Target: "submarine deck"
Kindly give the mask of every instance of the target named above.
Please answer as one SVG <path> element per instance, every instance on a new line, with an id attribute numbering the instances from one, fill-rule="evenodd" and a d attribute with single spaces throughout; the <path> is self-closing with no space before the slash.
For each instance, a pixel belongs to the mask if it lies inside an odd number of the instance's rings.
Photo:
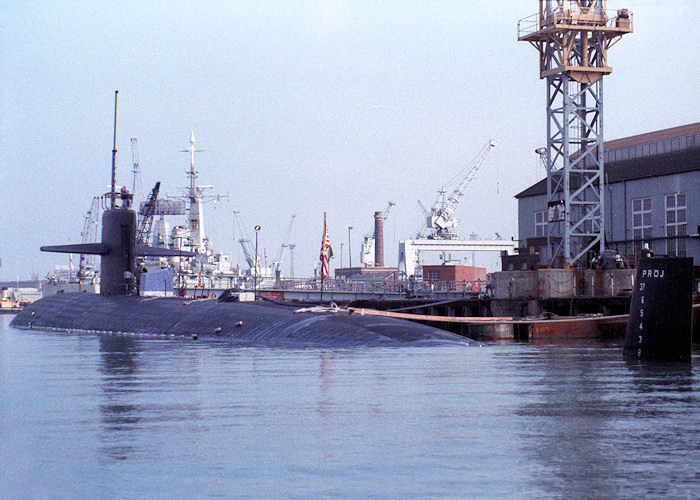
<path id="1" fill-rule="evenodd" d="M 348 313 L 348 311 L 330 312 L 298 312 L 298 306 L 264 302 L 220 302 L 215 300 L 153 297 L 104 296 L 81 293 L 54 295 L 33 303 L 15 317 L 11 325 L 19 328 L 98 333 L 125 333 L 229 339 L 243 345 L 292 346 L 298 347 L 315 346 L 348 347 L 360 346 L 431 345 L 456 342 L 470 344 L 471 339 L 433 327 L 399 319 Z"/>

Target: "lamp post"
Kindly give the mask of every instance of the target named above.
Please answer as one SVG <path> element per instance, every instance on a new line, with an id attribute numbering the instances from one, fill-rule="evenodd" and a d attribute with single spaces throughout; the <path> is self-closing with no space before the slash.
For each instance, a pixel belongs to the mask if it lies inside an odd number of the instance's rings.
<path id="1" fill-rule="evenodd" d="M 351 231 L 354 227 L 350 226 L 348 228 L 348 242 L 349 262 L 349 273 L 350 277 L 352 273 L 352 269 L 351 248 Z"/>
<path id="2" fill-rule="evenodd" d="M 182 295 L 182 283 L 181 279 L 182 273 L 182 256 L 181 254 L 182 250 L 181 245 L 182 241 L 179 237 L 177 241 L 178 243 L 178 250 L 179 254 L 178 259 L 178 291 L 179 295 Z"/>
<path id="3" fill-rule="evenodd" d="M 255 236 L 256 240 L 255 251 L 255 258 L 254 281 L 254 295 L 256 301 L 257 299 L 257 289 L 258 267 L 258 234 L 261 229 L 261 225 L 256 225 L 254 229 L 255 229 Z"/>
<path id="4" fill-rule="evenodd" d="M 342 270 L 343 266 L 343 249 L 344 243 L 341 242 L 340 244 L 341 248 L 340 259 L 340 267 Z"/>

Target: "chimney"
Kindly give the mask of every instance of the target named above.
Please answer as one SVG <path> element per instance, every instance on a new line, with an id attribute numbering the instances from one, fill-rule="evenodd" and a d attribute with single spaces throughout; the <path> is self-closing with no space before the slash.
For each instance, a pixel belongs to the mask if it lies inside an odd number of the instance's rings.
<path id="1" fill-rule="evenodd" d="M 383 214 L 380 210 L 374 213 L 375 221 L 375 229 L 374 233 L 375 243 L 375 267 L 384 267 L 383 228 Z"/>

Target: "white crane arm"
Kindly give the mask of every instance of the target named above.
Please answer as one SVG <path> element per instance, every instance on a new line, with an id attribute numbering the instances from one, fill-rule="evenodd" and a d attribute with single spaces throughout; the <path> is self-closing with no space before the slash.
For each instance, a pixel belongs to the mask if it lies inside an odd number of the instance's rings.
<path id="1" fill-rule="evenodd" d="M 245 238 L 241 238 L 238 240 L 242 248 L 246 261 L 252 270 L 255 266 L 255 261 L 253 253 L 250 249 L 251 245 L 250 240 Z"/>
<path id="2" fill-rule="evenodd" d="M 242 238 L 239 239 L 246 261 L 251 269 L 255 267 L 255 251 L 249 238 L 244 225 L 240 216 L 240 211 L 234 210 L 233 212 L 239 228 Z"/>
<path id="3" fill-rule="evenodd" d="M 393 201 L 389 201 L 386 208 L 383 213 L 383 218 L 385 221 L 387 220 L 392 207 L 396 205 L 397 204 Z"/>
<path id="4" fill-rule="evenodd" d="M 397 204 L 393 201 L 388 201 L 387 207 L 385 209 L 382 213 L 383 215 L 383 220 L 386 221 L 390 212 L 392 207 Z M 374 223 L 372 223 L 372 225 L 366 233 L 365 231 L 364 238 L 369 238 L 374 239 Z"/>
<path id="5" fill-rule="evenodd" d="M 432 220 L 433 226 L 440 230 L 445 230 L 455 226 L 458 220 L 453 216 L 457 206 L 463 197 L 467 187 L 474 179 L 482 164 L 484 163 L 492 149 L 497 146 L 497 141 L 492 139 L 484 147 L 472 161 L 467 168 L 467 173 L 460 183 L 450 194 L 442 208 L 438 208 L 440 201 L 440 196 L 431 209 Z"/>
<path id="6" fill-rule="evenodd" d="M 289 240 L 291 236 L 296 215 L 292 213 L 290 224 L 288 228 L 284 239 L 279 251 L 276 261 L 279 264 L 281 264 L 283 251 L 288 245 Z"/>

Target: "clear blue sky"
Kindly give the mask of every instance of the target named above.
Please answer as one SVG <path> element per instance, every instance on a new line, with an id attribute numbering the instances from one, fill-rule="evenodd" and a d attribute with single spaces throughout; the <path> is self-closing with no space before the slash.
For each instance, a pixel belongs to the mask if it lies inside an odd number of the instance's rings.
<path id="1" fill-rule="evenodd" d="M 344 243 L 347 266 L 347 226 L 353 226 L 353 262 L 358 262 L 361 235 L 371 229 L 374 210 L 382 210 L 390 199 L 398 202 L 385 228 L 387 264 L 395 265 L 397 240 L 412 237 L 420 225 L 416 198 L 430 205 L 441 185 L 454 176 L 492 136 L 500 144 L 470 187 L 459 211 L 461 234 L 517 236 L 516 205 L 513 195 L 539 179 L 534 149 L 545 143 L 545 83 L 539 79 L 536 49 L 516 39 L 517 20 L 537 12 L 537 0 L 404 1 L 400 2 L 342 1 L 263 2 L 259 1 L 11 2 L 0 11 L 3 45 L 0 55 L 0 259 L 0 279 L 27 278 L 33 271 L 43 276 L 66 257 L 38 252 L 39 245 L 80 241 L 83 218 L 92 197 L 107 190 L 111 158 L 113 91 L 120 89 L 118 183 L 131 184 L 130 137 L 138 137 L 145 192 L 159 179 L 164 192 L 178 195 L 186 184 L 187 155 L 178 151 L 186 148 L 192 129 L 203 152 L 199 156 L 200 181 L 230 195 L 230 201 L 206 206 L 207 228 L 217 248 L 244 262 L 233 240 L 233 209 L 240 209 L 247 226 L 262 225 L 261 244 L 276 256 L 293 213 L 298 216 L 292 241 L 297 244 L 296 275 L 310 276 L 319 251 L 324 210 L 339 266 L 340 241 Z M 611 0 L 608 7 L 632 9 L 636 30 L 611 49 L 608 59 L 615 71 L 605 80 L 605 128 L 607 140 L 694 122 L 699 119 L 697 22 L 700 10 L 696 1 Z"/>

